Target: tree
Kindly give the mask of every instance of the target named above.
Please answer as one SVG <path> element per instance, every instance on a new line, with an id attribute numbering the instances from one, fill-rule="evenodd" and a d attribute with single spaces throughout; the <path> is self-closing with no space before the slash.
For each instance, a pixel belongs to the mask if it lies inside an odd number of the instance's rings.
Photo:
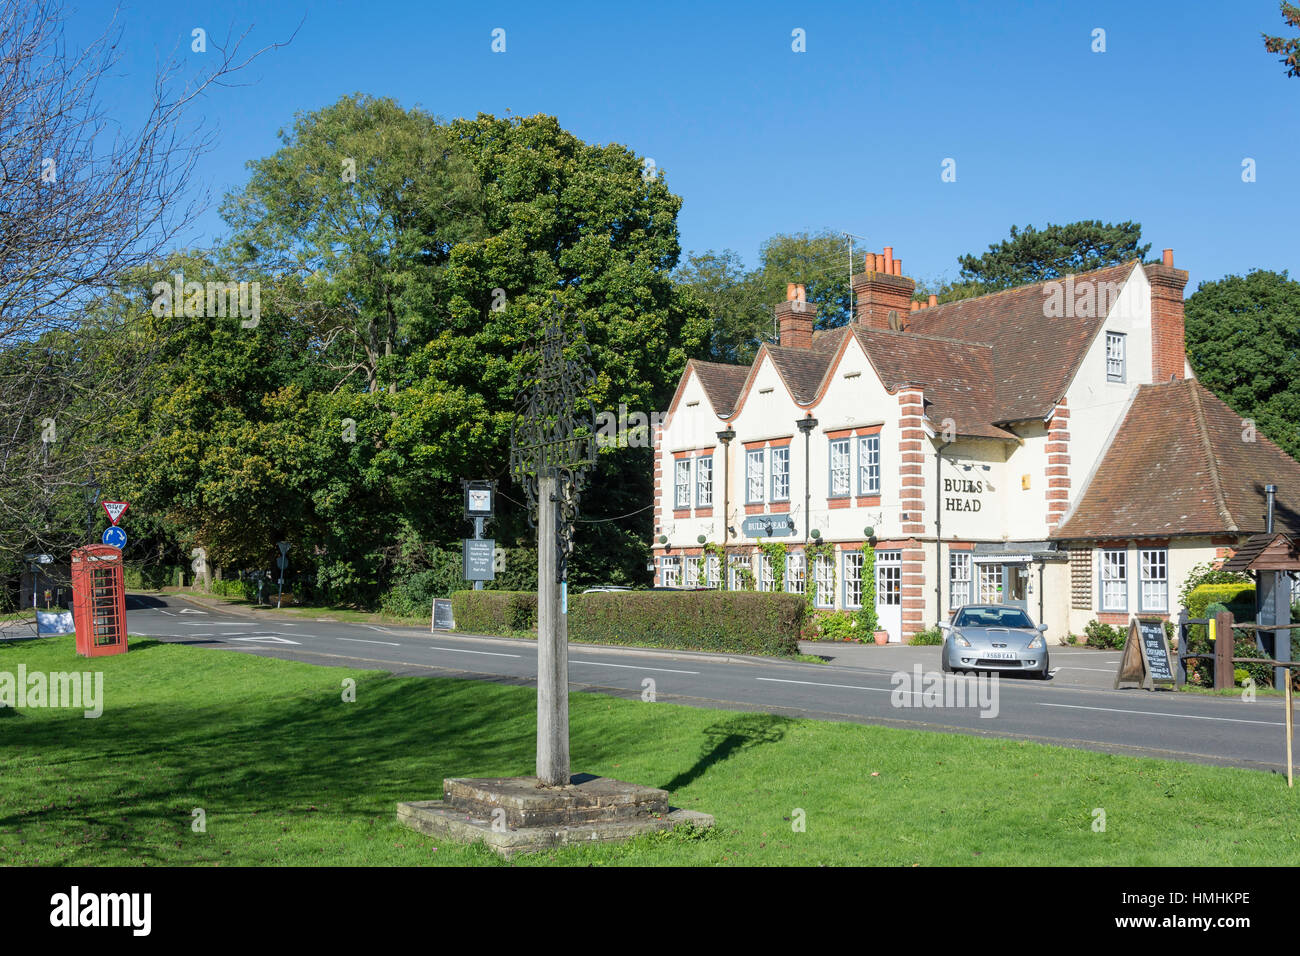
<path id="1" fill-rule="evenodd" d="M 788 283 L 804 284 L 807 300 L 817 305 L 817 329 L 840 327 L 851 320 L 849 277 L 849 249 L 844 235 L 825 230 L 818 233 L 775 234 L 763 243 L 757 268 L 747 272 L 740 257 L 731 250 L 693 254 L 674 276 L 676 280 L 706 311 L 711 321 L 707 346 L 697 357 L 733 364 L 748 364 L 763 341 L 776 342 L 774 306 L 785 299 Z"/>
<path id="2" fill-rule="evenodd" d="M 397 370 L 386 366 L 410 339 L 412 323 L 426 310 L 437 311 L 440 273 L 456 243 L 483 237 L 479 190 L 472 168 L 455 149 L 453 133 L 435 117 L 419 109 L 406 110 L 390 99 L 377 99 L 357 93 L 316 112 L 297 114 L 292 131 L 281 131 L 282 148 L 269 157 L 250 163 L 252 174 L 246 187 L 226 199 L 221 212 L 235 235 L 227 251 L 234 263 L 254 269 L 274 282 L 281 296 L 277 306 L 310 328 L 315 347 L 330 354 L 340 383 L 359 372 L 368 392 L 377 390 L 383 366 L 390 392 L 397 389 Z"/>
<path id="3" fill-rule="evenodd" d="M 1291 455 L 1300 458 L 1300 438 L 1296 424 L 1300 419 L 1300 283 L 1289 279 L 1287 272 L 1256 270 L 1243 277 L 1233 276 L 1201 283 L 1185 305 L 1187 354 L 1198 379 L 1240 415 L 1255 422 L 1258 429 Z"/>
<path id="4" fill-rule="evenodd" d="M 1262 33 L 1267 52 L 1274 54 L 1283 54 L 1279 61 L 1287 66 L 1286 74 L 1290 77 L 1300 77 L 1300 37 L 1292 37 L 1272 36 Z M 1300 27 L 1300 7 L 1283 1 L 1280 5 L 1280 11 L 1287 24 L 1293 28 Z"/>
<path id="5" fill-rule="evenodd" d="M 1084 272 L 1145 257 L 1152 246 L 1141 243 L 1141 225 L 1130 221 L 1114 224 L 1090 220 L 1058 225 L 1049 223 L 1042 231 L 1029 224 L 1023 231 L 1012 225 L 1008 239 L 990 245 L 983 255 L 966 254 L 959 257 L 960 272 L 958 281 L 941 285 L 936 292 L 942 303 L 998 291 L 1023 284 L 1059 278 L 1067 274 Z"/>
<path id="6" fill-rule="evenodd" d="M 153 98 L 138 127 L 127 128 L 110 118 L 102 87 L 118 69 L 121 30 L 110 29 L 80 51 L 68 48 L 61 5 L 50 0 L 8 4 L 0 15 L 0 217 L 0 564 L 26 549 L 58 552 L 83 539 L 86 497 L 115 442 L 110 424 L 150 370 L 151 353 L 123 340 L 110 304 L 122 273 L 153 260 L 193 220 L 202 202 L 190 186 L 195 161 L 212 143 L 202 131 L 188 130 L 188 108 L 196 97 L 251 61 L 236 62 L 241 39 L 220 49 L 212 69 L 182 84 L 177 60 L 166 61 L 157 73 Z"/>

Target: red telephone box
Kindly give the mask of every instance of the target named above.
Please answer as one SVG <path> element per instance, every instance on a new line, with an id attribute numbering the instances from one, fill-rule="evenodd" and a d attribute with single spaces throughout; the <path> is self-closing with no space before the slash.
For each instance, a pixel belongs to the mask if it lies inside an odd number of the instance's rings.
<path id="1" fill-rule="evenodd" d="M 78 655 L 92 657 L 127 652 L 125 602 L 122 551 L 109 545 L 95 544 L 73 550 L 71 557 L 71 580 L 73 595 L 73 613 Z"/>

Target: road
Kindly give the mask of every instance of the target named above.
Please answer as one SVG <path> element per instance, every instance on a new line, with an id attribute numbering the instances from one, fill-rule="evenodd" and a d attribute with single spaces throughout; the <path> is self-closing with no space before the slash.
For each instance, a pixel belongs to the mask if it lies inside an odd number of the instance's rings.
<path id="1" fill-rule="evenodd" d="M 829 665 L 580 645 L 570 645 L 570 689 L 641 700 L 649 680 L 658 702 L 767 712 L 782 715 L 1030 740 L 1102 751 L 1285 772 L 1285 743 L 1281 700 L 1262 697 L 1254 702 L 1197 695 L 1110 689 L 1119 654 L 1072 648 L 1052 648 L 1055 675 L 1047 682 L 1013 676 L 997 681 L 996 716 L 980 716 L 992 706 L 925 706 L 924 684 L 900 694 L 895 674 L 938 671 L 938 647 L 836 648 L 826 651 L 836 659 Z M 399 674 L 479 679 L 525 685 L 536 682 L 536 652 L 534 642 L 434 634 L 420 629 L 331 622 L 242 609 L 198 605 L 177 597 L 132 596 L 128 603 L 129 632 L 174 642 L 328 665 L 387 670 Z"/>

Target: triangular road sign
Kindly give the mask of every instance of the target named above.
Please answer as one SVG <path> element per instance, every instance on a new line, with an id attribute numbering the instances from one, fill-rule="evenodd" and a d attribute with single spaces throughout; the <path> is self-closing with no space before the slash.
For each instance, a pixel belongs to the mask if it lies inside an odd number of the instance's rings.
<path id="1" fill-rule="evenodd" d="M 111 501 L 102 502 L 104 508 L 107 513 L 112 525 L 116 526 L 121 516 L 129 507 L 129 502 Z"/>

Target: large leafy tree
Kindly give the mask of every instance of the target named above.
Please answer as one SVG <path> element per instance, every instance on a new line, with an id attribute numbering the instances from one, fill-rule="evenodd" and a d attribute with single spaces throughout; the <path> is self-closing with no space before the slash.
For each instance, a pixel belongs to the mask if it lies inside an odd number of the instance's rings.
<path id="1" fill-rule="evenodd" d="M 1187 352 L 1190 363 L 1200 381 L 1245 418 L 1253 419 L 1261 431 L 1292 455 L 1300 458 L 1300 438 L 1296 423 L 1300 421 L 1300 284 L 1282 273 L 1256 269 L 1244 277 L 1234 276 L 1202 283 L 1185 304 Z"/>
<path id="2" fill-rule="evenodd" d="M 1022 230 L 1013 225 L 1008 238 L 990 245 L 987 252 L 979 255 L 967 254 L 959 257 L 960 272 L 957 281 L 942 284 L 935 290 L 941 303 L 997 291 L 1028 283 L 1059 278 L 1067 274 L 1087 271 L 1146 257 L 1151 247 L 1149 243 L 1141 243 L 1141 224 L 1128 221 L 1115 224 L 1087 220 L 1062 225 L 1048 224 L 1041 230 L 1029 225 Z"/>
<path id="3" fill-rule="evenodd" d="M 818 328 L 833 328 L 847 323 L 851 317 L 849 278 L 849 249 L 845 235 L 823 231 L 773 235 L 763 243 L 757 267 L 747 271 L 738 255 L 730 250 L 692 254 L 675 275 L 676 280 L 707 312 L 711 323 L 707 346 L 698 356 L 715 361 L 742 364 L 751 361 L 762 342 L 777 340 L 773 307 L 785 298 L 788 283 L 804 284 L 807 300 L 818 305 Z"/>

